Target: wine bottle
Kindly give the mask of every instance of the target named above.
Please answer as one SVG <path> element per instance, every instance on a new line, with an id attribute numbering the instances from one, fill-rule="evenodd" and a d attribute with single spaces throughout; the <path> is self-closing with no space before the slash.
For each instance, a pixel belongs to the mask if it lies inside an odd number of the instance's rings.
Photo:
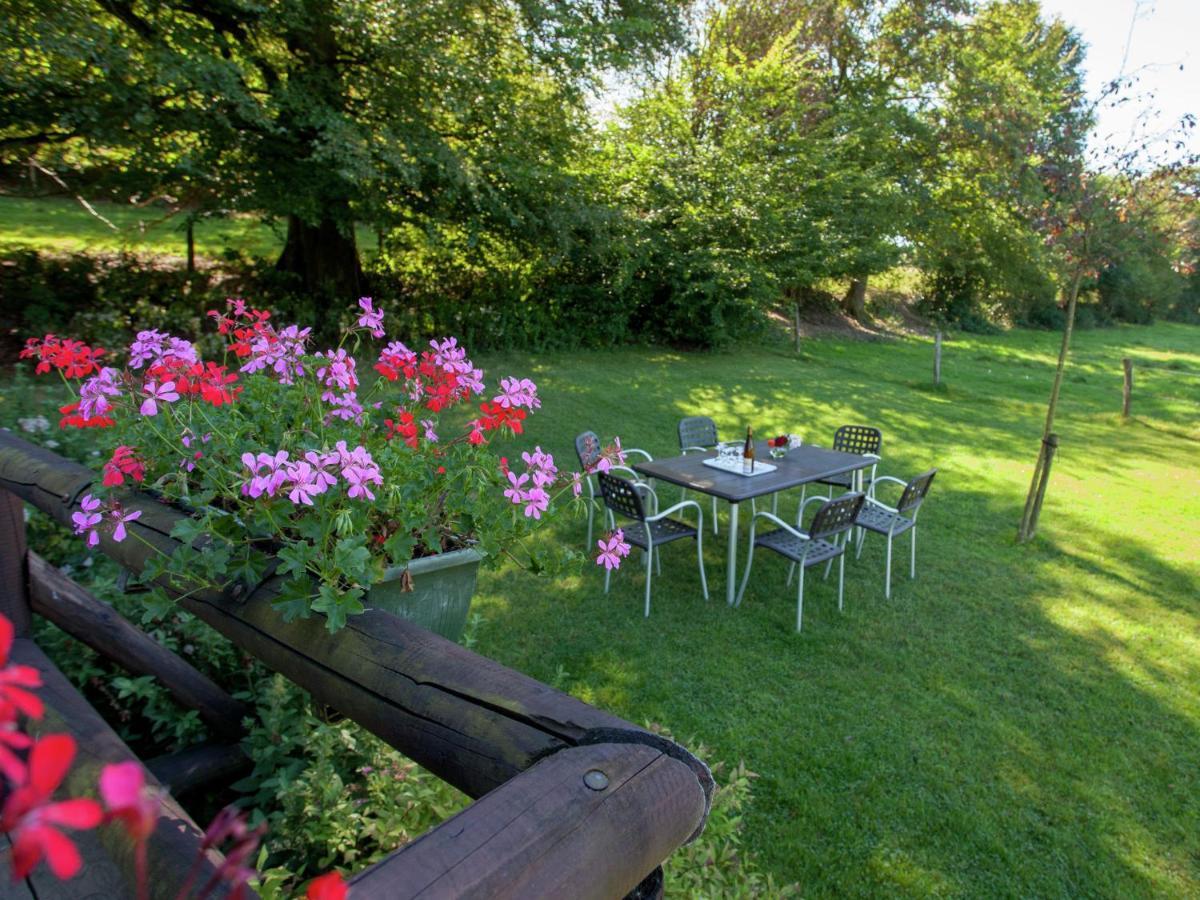
<path id="1" fill-rule="evenodd" d="M 755 454 L 752 436 L 751 428 L 748 426 L 743 452 L 743 474 L 750 475 L 754 470 Z"/>

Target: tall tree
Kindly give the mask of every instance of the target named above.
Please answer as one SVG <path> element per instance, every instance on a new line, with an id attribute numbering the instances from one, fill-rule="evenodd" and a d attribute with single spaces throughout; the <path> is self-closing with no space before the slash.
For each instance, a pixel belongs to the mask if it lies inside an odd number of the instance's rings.
<path id="1" fill-rule="evenodd" d="M 298 274 L 307 288 L 349 293 L 358 287 L 360 269 L 353 228 L 356 219 L 384 227 L 431 210 L 447 216 L 484 216 L 518 229 L 536 216 L 545 192 L 534 171 L 544 160 L 522 117 L 578 108 L 583 82 L 601 67 L 631 65 L 680 40 L 681 0 L 625 0 L 619 3 L 548 0 L 173 0 L 64 0 L 51 6 L 32 0 L 0 0 L 0 152 L 92 159 L 112 171 L 137 175 L 143 190 L 169 190 L 185 182 L 225 207 L 260 211 L 287 220 L 287 237 L 278 267 Z"/>

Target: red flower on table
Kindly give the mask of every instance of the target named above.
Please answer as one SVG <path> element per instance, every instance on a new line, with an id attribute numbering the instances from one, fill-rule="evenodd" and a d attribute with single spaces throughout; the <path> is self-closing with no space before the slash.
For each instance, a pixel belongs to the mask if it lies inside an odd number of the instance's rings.
<path id="1" fill-rule="evenodd" d="M 65 777 L 76 752 L 76 743 L 70 736 L 57 734 L 44 737 L 35 742 L 30 753 L 25 778 L 15 784 L 0 813 L 0 830 L 8 833 L 13 842 L 12 861 L 14 876 L 19 879 L 27 876 L 44 856 L 56 878 L 67 879 L 77 874 L 82 864 L 78 849 L 59 828 L 87 829 L 95 827 L 102 821 L 102 808 L 94 800 L 83 798 L 54 802 L 50 799 Z"/>

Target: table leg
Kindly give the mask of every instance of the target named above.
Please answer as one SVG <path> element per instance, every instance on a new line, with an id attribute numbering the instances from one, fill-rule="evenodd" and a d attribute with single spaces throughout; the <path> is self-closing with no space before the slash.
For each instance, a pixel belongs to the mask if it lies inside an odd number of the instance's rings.
<path id="1" fill-rule="evenodd" d="M 728 540 L 727 563 L 727 605 L 733 606 L 736 599 L 736 570 L 739 504 L 731 502 L 728 526 L 729 533 Z"/>

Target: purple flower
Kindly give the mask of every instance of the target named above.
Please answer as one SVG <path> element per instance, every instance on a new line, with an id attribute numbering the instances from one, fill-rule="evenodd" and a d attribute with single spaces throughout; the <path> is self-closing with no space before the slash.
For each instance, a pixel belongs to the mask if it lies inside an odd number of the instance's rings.
<path id="1" fill-rule="evenodd" d="M 356 360 L 343 348 L 318 353 L 315 355 L 329 361 L 316 370 L 316 376 L 327 389 L 321 399 L 331 403 L 335 397 L 334 388 L 344 392 L 352 392 L 358 387 L 356 375 Z"/>
<path id="2" fill-rule="evenodd" d="M 114 368 L 104 367 L 95 375 L 83 382 L 80 387 L 80 395 L 79 414 L 86 418 L 101 416 L 113 408 L 107 398 L 120 395 L 121 391 L 119 385 L 120 373 Z"/>
<path id="3" fill-rule="evenodd" d="M 573 496 L 577 497 L 581 496 L 583 484 L 583 474 L 578 472 L 571 473 L 572 482 L 571 487 Z"/>
<path id="4" fill-rule="evenodd" d="M 501 393 L 493 398 L 493 402 L 505 408 L 526 408 L 532 410 L 540 408 L 541 402 L 537 397 L 537 388 L 534 382 L 527 378 L 519 379 L 510 377 L 501 379 Z"/>
<path id="5" fill-rule="evenodd" d="M 433 361 L 438 365 L 457 374 L 460 386 L 477 395 L 482 394 L 484 389 L 482 370 L 475 367 L 466 356 L 465 348 L 458 346 L 456 338 L 451 337 L 441 340 L 431 340 L 430 345 L 433 355 Z"/>
<path id="6" fill-rule="evenodd" d="M 361 445 L 349 450 L 345 441 L 339 441 L 335 446 L 338 456 L 342 476 L 350 486 L 347 492 L 351 498 L 365 498 L 371 500 L 377 499 L 370 488 L 371 484 L 382 485 L 383 481 L 380 468 L 373 460 L 369 452 Z"/>
<path id="7" fill-rule="evenodd" d="M 317 473 L 307 461 L 298 461 L 287 465 L 286 476 L 292 487 L 288 495 L 293 504 L 313 506 L 312 497 L 323 493 L 326 489 L 322 481 L 317 479 Z"/>
<path id="8" fill-rule="evenodd" d="M 522 501 L 526 503 L 524 514 L 527 518 L 531 517 L 536 520 L 541 518 L 541 514 L 548 509 L 549 501 L 549 496 L 543 488 L 536 487 L 525 493 Z"/>
<path id="9" fill-rule="evenodd" d="M 420 423 L 424 430 L 424 434 L 427 441 L 435 444 L 438 440 L 438 436 L 434 428 L 435 422 L 430 419 L 421 419 Z"/>
<path id="10" fill-rule="evenodd" d="M 288 479 L 286 468 L 290 455 L 285 451 L 279 451 L 274 455 L 263 453 L 256 454 L 244 453 L 241 458 L 244 465 L 250 472 L 252 477 L 242 485 L 242 493 L 255 499 L 263 495 L 273 496 Z"/>
<path id="11" fill-rule="evenodd" d="M 112 510 L 111 516 L 115 524 L 114 530 L 112 536 L 114 541 L 119 542 L 123 541 L 127 537 L 126 528 L 126 524 L 140 518 L 142 514 L 142 510 L 137 510 L 127 513 L 118 507 Z"/>
<path id="12" fill-rule="evenodd" d="M 140 331 L 130 346 L 130 368 L 137 369 L 147 364 L 157 363 L 168 356 L 194 364 L 200 360 L 192 342 L 153 330 Z"/>
<path id="13" fill-rule="evenodd" d="M 631 549 L 629 544 L 625 543 L 622 529 L 618 529 L 607 539 L 601 539 L 596 542 L 600 551 L 595 562 L 609 570 L 620 568 L 621 559 L 628 556 Z"/>
<path id="14" fill-rule="evenodd" d="M 537 487 L 542 488 L 553 483 L 558 471 L 554 463 L 553 457 L 541 450 L 540 446 L 536 446 L 533 453 L 523 452 L 522 458 L 530 472 L 533 482 Z"/>
<path id="15" fill-rule="evenodd" d="M 305 345 L 311 332 L 311 328 L 302 329 L 293 324 L 277 332 L 269 328 L 251 341 L 249 360 L 240 367 L 242 372 L 251 373 L 268 368 L 277 374 L 281 383 L 291 385 L 296 377 L 302 377 L 305 373 L 301 360 L 305 351 Z"/>
<path id="16" fill-rule="evenodd" d="M 382 338 L 386 335 L 383 326 L 383 310 L 374 310 L 372 298 L 368 297 L 363 297 L 358 300 L 358 304 L 364 312 L 357 320 L 357 326 L 371 330 L 372 337 Z"/>
<path id="17" fill-rule="evenodd" d="M 89 493 L 83 496 L 80 502 L 81 511 L 77 511 L 72 514 L 72 521 L 74 525 L 74 534 L 79 535 L 86 535 L 87 546 L 94 547 L 99 543 L 99 535 L 97 529 L 103 516 L 98 511 L 101 505 L 101 501 Z"/>
<path id="18" fill-rule="evenodd" d="M 143 391 L 147 396 L 138 409 L 143 416 L 154 416 L 158 413 L 157 401 L 174 402 L 180 399 L 180 395 L 175 390 L 175 384 L 172 380 L 159 385 L 153 381 L 148 381 L 143 387 Z"/>
<path id="19" fill-rule="evenodd" d="M 519 475 L 509 470 L 506 475 L 511 486 L 504 491 L 504 496 L 508 499 L 515 505 L 519 505 L 524 501 L 526 492 L 523 490 L 523 486 L 529 479 L 529 474 L 523 474 Z"/>

